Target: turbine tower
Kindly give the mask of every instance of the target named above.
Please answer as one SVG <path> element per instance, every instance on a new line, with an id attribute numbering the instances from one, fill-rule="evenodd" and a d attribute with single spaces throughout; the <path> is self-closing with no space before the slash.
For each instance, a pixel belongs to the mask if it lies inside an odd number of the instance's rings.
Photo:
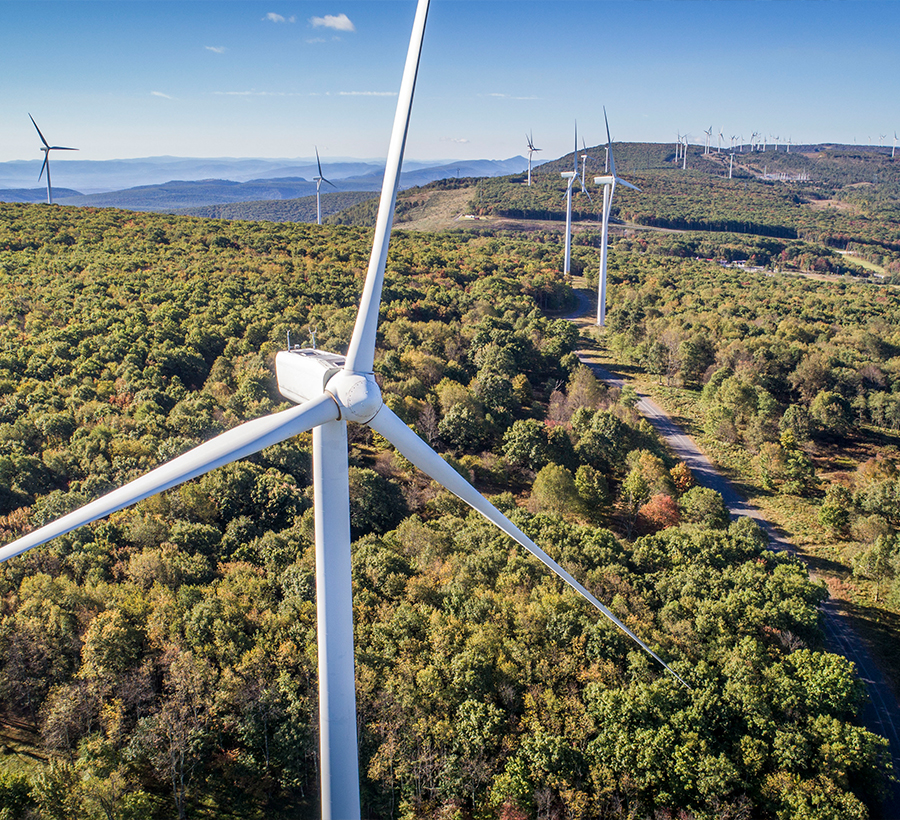
<path id="1" fill-rule="evenodd" d="M 324 178 L 318 153 L 316 146 L 316 155 L 318 171 L 318 175 L 314 179 L 316 183 L 317 224 L 321 225 L 320 190 L 322 182 L 326 182 L 333 187 L 338 188 L 329 179 Z"/>
<path id="2" fill-rule="evenodd" d="M 895 130 L 891 156 L 892 160 L 895 156 L 895 154 L 898 138 L 897 133 Z"/>
<path id="3" fill-rule="evenodd" d="M 573 170 L 561 173 L 562 178 L 567 179 L 566 200 L 566 217 L 565 240 L 564 263 L 564 276 L 570 275 L 571 257 L 571 234 L 572 212 L 572 189 L 575 181 L 578 177 L 578 173 L 577 164 L 578 160 L 577 145 L 577 121 L 575 127 L 575 140 L 573 154 Z"/>
<path id="4" fill-rule="evenodd" d="M 619 177 L 616 172 L 606 111 L 604 106 L 604 112 L 608 141 L 608 153 L 610 160 L 610 173 L 604 176 L 594 177 L 594 184 L 603 185 L 603 199 L 601 245 L 601 256 L 599 282 L 597 325 L 601 327 L 605 326 L 605 311 L 607 267 L 608 228 L 613 196 L 617 182 L 636 191 L 641 191 L 636 186 Z"/>
<path id="5" fill-rule="evenodd" d="M 0 548 L 0 561 L 5 561 L 43 543 L 163 491 L 304 432 L 312 430 L 319 682 L 321 807 L 322 820 L 356 820 L 361 817 L 359 785 L 350 557 L 348 422 L 366 425 L 387 439 L 407 460 L 464 501 L 540 560 L 685 685 L 670 667 L 578 581 L 544 552 L 385 405 L 374 374 L 376 336 L 391 227 L 429 1 L 419 0 L 399 95 L 387 159 L 370 260 L 354 328 L 346 357 L 316 349 L 291 349 L 278 352 L 275 364 L 279 389 L 296 407 L 247 422 L 226 432 L 79 509 Z"/>
<path id="6" fill-rule="evenodd" d="M 538 152 L 542 150 L 534 146 L 533 138 L 533 134 L 529 132 L 526 137 L 528 148 L 528 177 L 527 186 L 531 187 L 532 180 L 531 176 L 532 172 L 532 156 L 534 152 Z"/>
<path id="7" fill-rule="evenodd" d="M 50 146 L 47 142 L 33 118 L 29 112 L 29 116 L 42 142 L 42 146 L 40 149 L 44 154 L 44 160 L 39 177 L 39 182 L 46 169 L 47 181 L 47 200 L 48 204 L 52 204 L 52 192 L 49 162 L 49 152 L 53 150 L 61 150 L 74 151 L 80 149 L 58 146 Z"/>

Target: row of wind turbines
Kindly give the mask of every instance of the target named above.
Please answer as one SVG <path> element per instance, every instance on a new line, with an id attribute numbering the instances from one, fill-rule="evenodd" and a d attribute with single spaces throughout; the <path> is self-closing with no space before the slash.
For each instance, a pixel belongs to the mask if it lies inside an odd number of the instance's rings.
<path id="1" fill-rule="evenodd" d="M 604 106 L 604 117 L 607 139 L 604 174 L 593 178 L 594 184 L 603 187 L 603 195 L 601 241 L 601 254 L 598 289 L 597 326 L 605 327 L 606 303 L 608 233 L 613 197 L 616 185 L 620 184 L 640 193 L 639 187 L 617 176 L 607 114 Z M 572 212 L 572 191 L 576 180 L 580 181 L 582 193 L 586 194 L 591 202 L 593 201 L 585 184 L 587 159 L 594 159 L 588 155 L 586 145 L 582 137 L 581 172 L 578 168 L 578 131 L 576 122 L 573 158 L 573 170 L 561 172 L 562 178 L 567 180 L 566 197 L 566 217 L 564 263 L 564 274 L 567 278 L 571 272 Z M 528 149 L 528 171 L 527 184 L 530 188 L 532 182 L 532 154 L 542 149 L 535 148 L 532 134 L 528 133 L 526 137 Z"/>
<path id="2" fill-rule="evenodd" d="M 682 683 L 688 686 L 656 653 L 580 583 L 484 497 L 385 404 L 374 374 L 377 330 L 389 240 L 429 4 L 429 0 L 418 2 L 392 130 L 371 255 L 355 325 L 346 357 L 316 349 L 289 348 L 276 354 L 276 374 L 280 392 L 297 406 L 241 424 L 114 491 L 0 548 L 0 561 L 8 560 L 66 533 L 234 461 L 307 431 L 312 431 L 318 645 L 321 805 L 322 820 L 348 820 L 361 817 L 354 663 L 349 508 L 348 422 L 367 426 L 386 438 L 405 458 L 524 547 Z M 611 174 L 596 178 L 609 187 L 609 201 L 617 179 L 610 151 Z M 577 175 L 577 162 L 569 185 Z"/>

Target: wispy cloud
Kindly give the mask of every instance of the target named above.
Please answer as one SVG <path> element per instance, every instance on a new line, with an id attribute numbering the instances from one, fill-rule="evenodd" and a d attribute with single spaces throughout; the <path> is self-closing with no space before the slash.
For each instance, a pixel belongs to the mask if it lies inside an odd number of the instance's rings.
<path id="1" fill-rule="evenodd" d="M 540 99 L 535 96 L 516 96 L 504 93 L 494 92 L 495 93 L 481 94 L 477 96 L 483 97 L 507 99 L 519 101 L 532 100 Z"/>
<path id="2" fill-rule="evenodd" d="M 297 17 L 293 16 L 286 18 L 282 15 L 269 11 L 263 19 L 265 21 L 269 21 L 275 23 L 295 23 Z"/>
<path id="3" fill-rule="evenodd" d="M 469 144 L 470 140 L 463 138 L 442 137 L 439 141 L 445 142 L 449 142 L 457 144 Z"/>
<path id="4" fill-rule="evenodd" d="M 150 91 L 151 95 L 154 96 L 166 99 L 174 99 L 169 95 L 159 91 Z"/>
<path id="5" fill-rule="evenodd" d="M 287 97 L 310 96 L 309 94 L 297 92 L 278 92 L 264 91 L 249 90 L 245 91 L 216 91 L 212 92 L 214 95 L 221 96 L 254 97 Z"/>
<path id="6" fill-rule="evenodd" d="M 338 92 L 338 96 L 359 96 L 382 97 L 393 97 L 397 96 L 397 92 L 387 91 L 342 91 Z"/>
<path id="7" fill-rule="evenodd" d="M 223 46 L 205 46 L 205 49 L 218 54 L 221 54 L 227 51 L 227 48 Z"/>
<path id="8" fill-rule="evenodd" d="M 309 23 L 314 27 L 324 27 L 334 29 L 340 31 L 346 31 L 351 32 L 355 31 L 355 27 L 351 20 L 343 13 L 339 15 L 326 15 L 323 17 L 313 17 L 309 19 Z"/>

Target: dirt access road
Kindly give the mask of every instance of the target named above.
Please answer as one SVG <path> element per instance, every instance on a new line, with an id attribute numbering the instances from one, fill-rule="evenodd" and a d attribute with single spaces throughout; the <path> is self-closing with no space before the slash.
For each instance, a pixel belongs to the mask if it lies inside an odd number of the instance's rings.
<path id="1" fill-rule="evenodd" d="M 866 728 L 886 738 L 890 744 L 895 772 L 900 773 L 900 707 L 886 680 L 865 645 L 841 611 L 839 602 L 829 597 L 822 606 L 822 624 L 828 649 L 844 656 L 854 663 L 860 677 L 865 683 L 869 698 L 860 717 Z M 698 484 L 720 493 L 733 518 L 744 516 L 753 518 L 767 534 L 773 549 L 793 552 L 793 547 L 764 517 L 759 509 L 748 502 L 720 472 L 686 432 L 668 416 L 661 407 L 640 392 L 636 409 L 646 418 L 662 437 L 675 456 L 686 463 Z M 593 352 L 587 342 L 587 334 L 581 333 L 582 344 L 576 352 L 580 361 L 591 369 L 596 376 L 610 386 L 622 388 L 627 381 L 593 360 Z M 574 311 L 565 318 L 579 326 L 582 331 L 595 322 L 596 306 L 583 290 L 575 290 L 578 302 Z M 900 782 L 898 781 L 881 806 L 881 820 L 900 820 Z"/>

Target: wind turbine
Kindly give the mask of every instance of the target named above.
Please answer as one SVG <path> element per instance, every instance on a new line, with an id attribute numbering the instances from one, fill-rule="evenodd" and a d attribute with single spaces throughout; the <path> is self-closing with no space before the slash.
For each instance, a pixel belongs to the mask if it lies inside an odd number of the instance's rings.
<path id="1" fill-rule="evenodd" d="M 529 188 L 531 185 L 532 159 L 533 153 L 542 150 L 534 146 L 532 133 L 528 133 L 526 137 L 528 148 L 528 180 L 527 184 Z"/>
<path id="2" fill-rule="evenodd" d="M 387 159 L 370 260 L 348 353 L 343 356 L 312 348 L 283 350 L 276 355 L 276 372 L 280 393 L 296 403 L 296 407 L 247 422 L 226 432 L 95 501 L 0 548 L 0 561 L 5 561 L 43 543 L 163 491 L 304 432 L 312 430 L 320 725 L 320 766 L 323 820 L 344 820 L 361 817 L 360 804 L 354 669 L 349 506 L 348 422 L 366 425 L 387 439 L 410 462 L 461 499 L 539 559 L 687 687 L 671 668 L 592 594 L 521 531 L 384 404 L 374 373 L 376 336 L 390 234 L 429 2 L 419 0 L 402 80 Z"/>
<path id="3" fill-rule="evenodd" d="M 318 171 L 318 175 L 314 179 L 317 185 L 316 190 L 317 220 L 317 224 L 321 226 L 320 189 L 322 182 L 326 182 L 333 187 L 338 188 L 329 179 L 324 178 L 318 153 L 316 146 L 316 155 Z"/>
<path id="4" fill-rule="evenodd" d="M 710 141 L 712 133 L 712 125 L 711 127 L 703 132 L 706 134 L 706 144 L 704 153 L 709 155 L 710 151 Z"/>
<path id="5" fill-rule="evenodd" d="M 588 191 L 585 186 L 586 170 L 586 163 L 588 159 L 594 159 L 585 152 L 587 151 L 585 142 L 583 137 L 582 141 L 583 147 L 583 151 L 581 155 L 582 165 L 582 171 L 580 177 L 582 192 L 586 194 L 592 203 L 592 200 Z"/>
<path id="6" fill-rule="evenodd" d="M 688 137 L 686 134 L 683 141 L 682 160 L 682 169 L 686 171 L 686 166 L 688 146 Z"/>
<path id="7" fill-rule="evenodd" d="M 594 177 L 594 184 L 603 185 L 603 199 L 601 245 L 601 255 L 599 283 L 597 326 L 605 327 L 605 313 L 608 235 L 608 228 L 613 196 L 616 184 L 618 183 L 639 192 L 639 188 L 619 177 L 616 172 L 606 111 L 604 106 L 604 112 L 608 141 L 608 152 L 610 160 L 610 173 L 604 176 Z"/>
<path id="8" fill-rule="evenodd" d="M 724 139 L 724 135 L 722 131 L 720 130 L 718 134 L 718 142 L 717 153 L 721 153 L 722 142 Z"/>
<path id="9" fill-rule="evenodd" d="M 49 152 L 52 150 L 60 150 L 75 151 L 80 149 L 58 146 L 50 146 L 47 142 L 33 118 L 29 112 L 29 117 L 38 133 L 43 145 L 40 149 L 44 154 L 44 160 L 39 177 L 39 182 L 43 174 L 46 169 L 47 179 L 48 204 L 52 204 L 52 192 L 49 162 Z"/>
<path id="10" fill-rule="evenodd" d="M 565 240 L 564 263 L 564 275 L 568 276 L 570 273 L 571 257 L 571 234 L 572 212 L 572 189 L 575 181 L 578 177 L 577 162 L 577 121 L 575 127 L 575 141 L 573 155 L 573 171 L 561 172 L 562 178 L 567 179 L 566 200 L 566 217 Z"/>

